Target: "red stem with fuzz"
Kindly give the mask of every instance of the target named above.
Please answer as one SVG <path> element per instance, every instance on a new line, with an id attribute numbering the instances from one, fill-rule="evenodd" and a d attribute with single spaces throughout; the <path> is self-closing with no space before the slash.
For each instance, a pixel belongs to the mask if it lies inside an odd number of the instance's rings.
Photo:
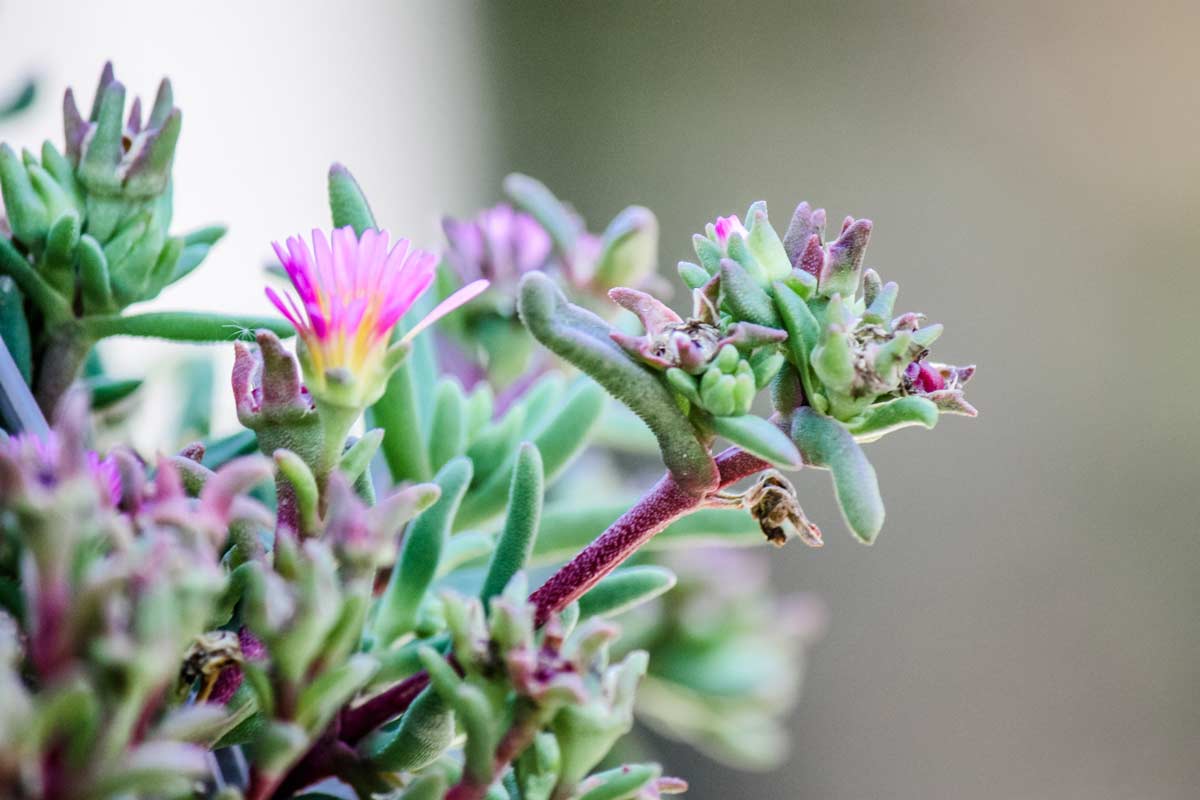
<path id="1" fill-rule="evenodd" d="M 536 607 L 536 618 L 538 625 L 577 599 L 669 524 L 690 512 L 706 506 L 712 495 L 691 495 L 668 474 L 662 477 L 651 490 L 595 540 L 529 596 Z M 421 671 L 360 705 L 346 710 L 341 715 L 341 742 L 354 745 L 372 731 L 403 713 L 428 684 L 428 676 Z M 769 463 L 736 448 L 730 448 L 715 458 L 719 473 L 718 491 L 768 468 Z M 327 762 L 317 748 L 313 749 L 295 767 L 287 782 L 294 786 L 305 786 L 329 775 L 323 768 Z"/>

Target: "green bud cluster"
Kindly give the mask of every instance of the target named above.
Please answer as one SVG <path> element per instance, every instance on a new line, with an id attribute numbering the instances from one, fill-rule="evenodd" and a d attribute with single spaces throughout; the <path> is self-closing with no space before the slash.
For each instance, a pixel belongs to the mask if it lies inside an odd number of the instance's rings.
<path id="1" fill-rule="evenodd" d="M 168 231 L 172 216 L 171 171 L 182 122 L 181 112 L 175 107 L 170 83 L 164 79 L 145 121 L 137 99 L 125 119 L 126 91 L 106 64 L 89 116 L 83 118 L 69 89 L 64 100 L 65 155 L 47 140 L 38 157 L 26 149 L 20 157 L 9 145 L 0 145 L 0 181 L 13 242 L 57 298 L 54 309 L 65 316 L 78 308 L 85 314 L 109 313 L 155 296 L 167 285 L 182 278 L 198 266 L 224 232 L 223 226 L 203 229 L 182 237 L 172 237 Z"/>
<path id="2" fill-rule="evenodd" d="M 739 416 L 749 413 L 758 391 L 766 386 L 782 363 L 782 355 L 761 350 L 753 354 L 750 360 L 744 358 L 733 344 L 725 344 L 698 379 L 677 367 L 669 368 L 666 373 L 667 380 L 684 398 L 716 416 Z M 758 365 L 757 371 L 751 363 Z"/>

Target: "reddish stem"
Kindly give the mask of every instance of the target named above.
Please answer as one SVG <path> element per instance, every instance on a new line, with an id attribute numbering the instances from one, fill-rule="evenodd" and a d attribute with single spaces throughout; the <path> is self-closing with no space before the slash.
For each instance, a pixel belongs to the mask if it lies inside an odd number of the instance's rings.
<path id="1" fill-rule="evenodd" d="M 536 619 L 538 626 L 544 624 L 551 614 L 560 611 L 585 593 L 665 527 L 686 513 L 707 504 L 708 496 L 692 495 L 678 485 L 668 473 L 636 504 L 616 521 L 598 538 L 546 581 L 529 599 L 537 606 Z M 729 448 L 716 458 L 720 479 L 718 488 L 723 488 L 770 466 L 765 462 L 736 448 Z"/>
<path id="2" fill-rule="evenodd" d="M 662 477 L 651 490 L 595 540 L 530 596 L 537 608 L 536 619 L 539 626 L 553 613 L 561 610 L 578 598 L 670 523 L 707 503 L 710 495 L 693 495 L 682 489 L 668 473 Z M 341 741 L 352 746 L 373 730 L 402 714 L 428 684 L 428 675 L 421 671 L 356 707 L 345 710 L 341 716 Z M 768 468 L 768 463 L 737 448 L 730 448 L 716 457 L 721 489 Z M 294 768 L 287 781 L 287 785 L 303 787 L 329 775 L 321 748 L 313 748 Z"/>
<path id="3" fill-rule="evenodd" d="M 545 723 L 545 716 L 539 714 L 535 708 L 525 706 L 499 743 L 495 753 L 492 771 L 492 776 L 499 776 L 533 741 L 539 731 Z M 482 800 L 486 795 L 495 777 L 482 782 L 476 777 L 468 774 L 445 795 L 445 800 Z"/>

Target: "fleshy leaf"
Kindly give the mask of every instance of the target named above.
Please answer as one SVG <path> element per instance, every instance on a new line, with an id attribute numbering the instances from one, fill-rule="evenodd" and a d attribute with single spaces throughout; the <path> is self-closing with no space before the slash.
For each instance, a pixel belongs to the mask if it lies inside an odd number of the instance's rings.
<path id="1" fill-rule="evenodd" d="M 466 447 L 466 399 L 458 382 L 451 378 L 444 378 L 437 384 L 433 414 L 429 438 L 429 458 L 431 470 L 438 470 L 452 458 L 462 453 Z"/>
<path id="2" fill-rule="evenodd" d="M 274 317 L 237 316 L 215 313 L 178 311 L 174 312 L 154 312 L 128 316 L 96 316 L 83 319 L 84 328 L 91 337 L 97 339 L 112 336 L 154 337 L 177 341 L 200 342 L 225 342 L 241 338 L 249 338 L 253 331 L 264 328 L 283 338 L 295 335 L 295 330 L 287 321 Z"/>
<path id="3" fill-rule="evenodd" d="M 389 771 L 415 771 L 431 764 L 449 747 L 455 734 L 454 715 L 442 698 L 432 689 L 426 689 L 417 698 L 399 720 L 386 726 L 363 742 L 359 749 L 375 767 Z"/>
<path id="4" fill-rule="evenodd" d="M 666 568 L 652 565 L 642 565 L 618 569 L 604 578 L 579 599 L 580 619 L 596 616 L 615 616 L 653 599 L 673 588 L 677 580 L 675 574 Z"/>
<path id="5" fill-rule="evenodd" d="M 630 206 L 616 216 L 605 231 L 603 237 L 603 249 L 596 269 L 595 278 L 599 285 L 606 287 L 636 285 L 655 270 L 658 246 L 658 225 L 656 217 L 650 210 L 640 206 Z"/>
<path id="6" fill-rule="evenodd" d="M 573 386 L 559 408 L 547 422 L 543 422 L 548 415 L 548 411 L 538 412 L 529 407 L 524 415 L 526 423 L 523 433 L 530 435 L 541 454 L 546 484 L 550 485 L 586 446 L 591 432 L 603 415 L 605 398 L 603 390 L 590 380 L 580 379 Z M 508 498 L 509 482 L 517 456 L 513 451 L 504 464 L 490 474 L 464 502 L 457 523 L 459 527 L 470 526 L 491 518 L 503 508 Z"/>
<path id="7" fill-rule="evenodd" d="M 0 275 L 0 338 L 4 342 L 24 381 L 28 386 L 32 381 L 32 346 L 31 335 L 23 304 L 23 295 L 12 279 L 6 275 Z"/>
<path id="8" fill-rule="evenodd" d="M 833 476 L 835 493 L 844 518 L 851 531 L 864 543 L 872 543 L 882 527 L 885 514 L 874 469 L 850 432 L 836 420 L 819 414 L 809 408 L 800 408 L 792 417 L 792 435 L 806 465 L 829 469 Z"/>
<path id="9" fill-rule="evenodd" d="M 525 568 L 531 554 L 540 521 L 544 488 L 544 479 L 542 457 L 537 447 L 528 442 L 521 445 L 513 471 L 505 525 L 497 540 L 480 594 L 485 610 L 491 598 L 501 593 L 514 575 Z"/>
<path id="10" fill-rule="evenodd" d="M 383 595 L 380 599 L 374 628 L 376 644 L 384 648 L 398 637 L 412 630 L 416 623 L 418 609 L 436 574 L 443 550 L 457 511 L 471 479 L 472 467 L 468 459 L 460 457 L 449 462 L 434 479 L 442 491 L 440 498 L 409 526 L 398 561 Z"/>
<path id="11" fill-rule="evenodd" d="M 751 414 L 737 416 L 714 416 L 712 424 L 715 432 L 732 443 L 780 468 L 792 470 L 797 469 L 801 466 L 801 458 L 796 446 L 783 431 L 767 420 Z"/>
<path id="12" fill-rule="evenodd" d="M 847 423 L 846 427 L 858 442 L 863 443 L 872 442 L 893 431 L 910 426 L 922 426 L 930 430 L 936 425 L 938 418 L 938 408 L 934 402 L 926 398 L 917 396 L 907 396 L 871 406 L 857 419 Z"/>
<path id="13" fill-rule="evenodd" d="M 519 305 L 522 319 L 535 337 L 552 351 L 576 365 L 646 421 L 658 440 L 665 464 L 679 484 L 696 493 L 708 491 L 717 481 L 716 468 L 711 456 L 697 438 L 694 428 L 681 411 L 672 394 L 651 370 L 633 361 L 609 336 L 613 329 L 597 316 L 568 302 L 550 279 L 540 272 L 526 274 L 521 284 Z"/>
<path id="14" fill-rule="evenodd" d="M 348 225 L 354 228 L 356 236 L 361 236 L 366 229 L 376 227 L 375 219 L 363 192 L 349 170 L 341 164 L 336 163 L 331 166 L 328 176 L 328 193 L 333 225 L 336 229 Z"/>
<path id="15" fill-rule="evenodd" d="M 737 319 L 751 322 L 768 327 L 776 328 L 780 327 L 780 321 L 770 298 L 756 280 L 738 263 L 730 259 L 722 259 L 721 264 L 721 302 Z"/>

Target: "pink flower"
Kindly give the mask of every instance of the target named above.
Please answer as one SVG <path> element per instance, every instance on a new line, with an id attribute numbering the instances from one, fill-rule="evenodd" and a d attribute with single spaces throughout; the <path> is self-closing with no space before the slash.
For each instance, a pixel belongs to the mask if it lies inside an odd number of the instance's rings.
<path id="1" fill-rule="evenodd" d="M 741 221 L 737 214 L 726 217 L 719 217 L 713 222 L 717 242 L 722 248 L 726 247 L 731 234 L 736 232 L 744 238 L 748 236 L 748 232 Z"/>
<path id="2" fill-rule="evenodd" d="M 473 220 L 462 221 L 447 217 L 442 221 L 449 247 L 446 255 L 464 280 L 487 278 L 500 285 L 514 284 L 525 272 L 546 267 L 552 256 L 552 242 L 548 233 L 533 217 L 506 204 L 500 204 L 478 213 Z"/>
<path id="3" fill-rule="evenodd" d="M 317 395 L 331 373 L 341 382 L 356 376 L 381 385 L 390 370 L 384 364 L 391 332 L 436 277 L 437 256 L 411 246 L 409 239 L 399 239 L 390 248 L 388 232 L 369 229 L 357 238 L 350 226 L 331 231 L 330 240 L 319 230 L 312 231 L 312 250 L 300 236 L 288 237 L 285 246 L 275 242 L 273 246 L 294 287 L 298 300 L 289 293 L 281 296 L 269 287 L 265 294 L 295 328 L 304 346 L 301 358 L 310 387 Z M 401 341 L 401 347 L 434 322 L 486 290 L 489 281 L 479 279 L 455 292 L 412 328 Z"/>

